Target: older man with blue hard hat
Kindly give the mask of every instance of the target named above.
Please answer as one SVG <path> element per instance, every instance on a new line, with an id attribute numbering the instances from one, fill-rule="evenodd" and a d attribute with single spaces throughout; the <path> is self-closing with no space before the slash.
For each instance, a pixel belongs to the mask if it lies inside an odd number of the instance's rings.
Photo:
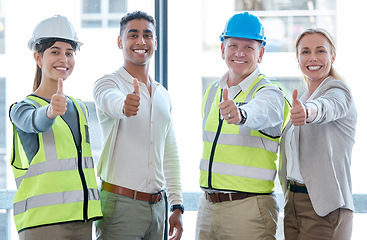
<path id="1" fill-rule="evenodd" d="M 236 240 L 241 239 L 275 239 L 279 209 L 273 192 L 276 169 L 277 152 L 283 128 L 288 120 L 289 106 L 286 102 L 282 91 L 268 80 L 260 71 L 258 65 L 261 61 L 265 51 L 266 39 L 264 35 L 264 29 L 260 19 L 248 12 L 236 14 L 229 19 L 221 36 L 221 49 L 222 57 L 227 65 L 229 71 L 224 74 L 220 80 L 210 85 L 205 93 L 202 106 L 203 126 L 203 153 L 200 165 L 200 185 L 204 193 L 199 202 L 196 230 L 196 240 L 216 239 Z"/>

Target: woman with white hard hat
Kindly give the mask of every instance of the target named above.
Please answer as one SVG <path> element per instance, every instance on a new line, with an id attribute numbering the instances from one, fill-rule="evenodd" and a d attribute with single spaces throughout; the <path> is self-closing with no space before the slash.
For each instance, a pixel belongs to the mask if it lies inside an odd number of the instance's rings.
<path id="1" fill-rule="evenodd" d="M 355 134 L 357 113 L 350 88 L 339 74 L 335 70 L 333 64 L 336 57 L 336 50 L 334 41 L 331 36 L 326 30 L 319 28 L 311 28 L 302 32 L 296 40 L 295 49 L 298 62 L 308 89 L 299 97 L 296 89 L 293 94 L 293 105 L 291 111 L 291 120 L 288 124 L 282 139 L 280 155 L 280 179 L 285 195 L 284 224 L 285 239 L 342 240 L 351 239 L 354 206 L 353 201 L 351 178 L 351 157 Z"/>
<path id="2" fill-rule="evenodd" d="M 29 48 L 33 51 L 37 67 L 33 88 L 33 92 L 21 101 L 14 104 L 10 107 L 10 119 L 13 125 L 13 148 L 11 156 L 11 162 L 18 191 L 14 198 L 14 220 L 20 239 L 82 239 L 92 239 L 92 221 L 102 217 L 91 151 L 88 126 L 88 111 L 84 103 L 64 94 L 63 83 L 72 73 L 75 63 L 75 52 L 81 46 L 74 28 L 65 16 L 56 15 L 40 22 L 34 30 L 32 38 L 28 42 Z"/>

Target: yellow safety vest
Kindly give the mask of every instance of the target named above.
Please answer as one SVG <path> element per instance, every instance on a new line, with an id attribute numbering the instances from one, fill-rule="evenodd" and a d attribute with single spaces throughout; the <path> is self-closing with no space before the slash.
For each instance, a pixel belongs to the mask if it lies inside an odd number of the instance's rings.
<path id="1" fill-rule="evenodd" d="M 13 123 L 13 150 L 11 156 L 11 164 L 18 190 L 13 200 L 14 218 L 16 228 L 18 232 L 27 229 L 46 225 L 76 221 L 84 221 L 100 219 L 102 215 L 91 150 L 89 141 L 87 120 L 88 116 L 85 105 L 80 106 L 74 99 L 70 98 L 73 102 L 78 114 L 80 134 L 81 136 L 81 147 L 78 149 L 71 131 L 66 122 L 59 115 L 56 119 L 51 129 L 43 133 L 38 133 L 38 139 L 39 149 L 30 164 L 23 148 L 21 140 Z M 35 106 L 36 108 L 48 105 L 48 102 L 36 96 L 28 96 L 23 100 Z"/>
<path id="2" fill-rule="evenodd" d="M 279 144 L 281 136 L 274 137 L 268 136 L 260 131 L 254 130 L 242 125 L 229 124 L 220 118 L 219 108 L 219 104 L 221 100 L 222 92 L 218 82 L 214 82 L 207 90 L 203 100 L 202 112 L 203 118 L 203 153 L 200 165 L 200 187 L 206 189 L 212 189 L 226 191 L 232 191 L 256 193 L 272 193 L 274 186 L 274 180 L 276 176 L 276 163 Z M 240 92 L 234 99 L 236 105 L 240 105 L 249 102 L 255 95 L 258 90 L 269 85 L 275 86 L 261 74 L 253 83 L 246 92 Z M 285 100 L 283 130 L 289 120 L 289 115 L 290 105 L 286 99 Z"/>

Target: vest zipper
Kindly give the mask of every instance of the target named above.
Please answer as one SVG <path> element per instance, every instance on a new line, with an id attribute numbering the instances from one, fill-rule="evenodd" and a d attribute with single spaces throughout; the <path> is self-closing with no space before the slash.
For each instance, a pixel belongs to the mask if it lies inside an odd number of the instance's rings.
<path id="1" fill-rule="evenodd" d="M 85 177 L 82 166 L 82 151 L 79 147 L 78 149 L 78 169 L 81 180 L 83 187 L 84 202 L 83 203 L 83 217 L 85 222 L 89 221 L 88 220 L 88 191 L 86 182 Z"/>
<path id="2" fill-rule="evenodd" d="M 76 142 L 74 134 L 72 134 L 73 136 L 75 146 L 78 152 L 78 170 L 82 185 L 83 189 L 83 199 L 84 197 L 83 206 L 83 221 L 86 222 L 88 221 L 88 190 L 85 177 L 83 170 L 82 163 L 82 150 L 81 146 L 83 141 L 81 134 L 80 118 L 78 110 L 73 100 L 71 100 L 76 111 L 79 131 L 78 132 L 80 141 L 80 145 L 78 148 L 78 144 Z M 70 127 L 67 122 L 63 119 L 68 126 L 71 132 L 72 132 Z"/>
<path id="3" fill-rule="evenodd" d="M 209 189 L 212 189 L 212 168 L 215 151 L 216 147 L 220 134 L 223 123 L 223 119 L 219 119 L 219 122 L 217 130 L 213 143 L 210 156 L 209 163 L 208 183 Z"/>
<path id="4" fill-rule="evenodd" d="M 217 130 L 213 143 L 212 147 L 209 161 L 208 178 L 208 185 L 209 189 L 212 189 L 212 166 L 213 164 L 215 151 L 216 147 L 220 134 L 224 118 L 223 120 L 220 113 L 220 109 L 219 112 L 219 122 Z M 223 90 L 221 88 L 221 92 L 219 102 L 220 103 L 222 99 L 222 94 Z"/>
<path id="5" fill-rule="evenodd" d="M 212 189 L 212 168 L 216 146 L 219 138 L 223 123 L 224 119 L 221 117 L 220 110 L 219 111 L 219 122 L 217 130 L 213 143 L 212 147 L 209 161 L 208 178 L 208 185 L 209 189 Z M 219 103 L 221 102 L 222 98 L 223 89 L 221 89 L 221 93 L 219 101 Z M 233 99 L 236 99 L 238 95 L 243 91 L 241 90 L 240 90 Z"/>

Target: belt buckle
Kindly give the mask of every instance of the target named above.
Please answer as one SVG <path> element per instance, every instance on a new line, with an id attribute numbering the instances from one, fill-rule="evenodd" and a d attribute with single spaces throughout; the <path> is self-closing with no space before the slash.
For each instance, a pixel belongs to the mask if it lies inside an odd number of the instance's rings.
<path id="1" fill-rule="evenodd" d="M 161 192 L 150 194 L 149 204 L 153 204 L 159 202 L 162 198 L 162 192 L 163 194 L 162 190 Z M 153 196 L 158 196 L 158 198 L 156 202 L 153 202 Z"/>

